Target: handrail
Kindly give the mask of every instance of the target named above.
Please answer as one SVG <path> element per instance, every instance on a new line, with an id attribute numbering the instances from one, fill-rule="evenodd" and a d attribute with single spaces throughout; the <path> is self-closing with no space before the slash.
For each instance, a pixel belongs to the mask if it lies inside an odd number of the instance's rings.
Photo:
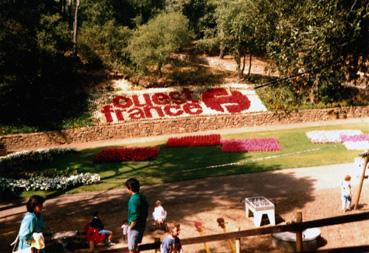
<path id="1" fill-rule="evenodd" d="M 181 239 L 181 245 L 195 244 L 207 242 L 218 241 L 230 239 L 235 239 L 245 237 L 258 235 L 269 234 L 280 232 L 293 231 L 302 231 L 308 228 L 328 226 L 360 221 L 367 220 L 369 219 L 369 212 L 363 212 L 361 213 L 349 214 L 319 219 L 301 222 L 302 223 L 297 223 L 287 224 L 272 226 L 250 229 L 240 231 L 217 234 L 194 237 Z M 147 250 L 158 249 L 160 246 L 160 242 L 154 242 L 156 243 L 151 243 L 139 245 L 139 251 L 143 251 Z M 128 248 L 122 248 L 118 249 L 108 249 L 99 252 L 114 253 L 120 253 L 125 252 Z"/>

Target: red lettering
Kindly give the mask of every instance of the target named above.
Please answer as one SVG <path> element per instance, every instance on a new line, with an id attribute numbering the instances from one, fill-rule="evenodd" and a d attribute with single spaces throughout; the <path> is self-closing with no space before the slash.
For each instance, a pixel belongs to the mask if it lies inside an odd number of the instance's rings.
<path id="1" fill-rule="evenodd" d="M 185 103 L 185 99 L 183 98 L 181 93 L 177 92 L 170 92 L 169 95 L 171 99 L 172 99 L 175 104 L 180 104 Z"/>
<path id="2" fill-rule="evenodd" d="M 115 110 L 116 118 L 117 116 L 118 121 L 124 121 L 124 118 L 122 112 L 124 111 L 120 110 Z"/>
<path id="3" fill-rule="evenodd" d="M 113 112 L 112 107 L 112 105 L 106 105 L 106 107 L 105 105 L 101 111 L 104 115 L 107 122 L 109 123 L 113 122 L 113 119 L 111 113 Z"/>
<path id="4" fill-rule="evenodd" d="M 138 108 L 133 108 L 127 111 L 127 114 L 128 112 L 130 118 L 133 119 L 143 119 L 145 118 L 144 111 L 143 113 L 142 109 Z"/>
<path id="5" fill-rule="evenodd" d="M 176 105 L 168 105 L 164 107 L 164 109 L 165 113 L 169 116 L 178 116 L 182 114 L 183 114 L 183 110 L 180 110 L 180 106 Z M 176 110 L 177 111 L 172 111 L 172 109 Z"/>
<path id="6" fill-rule="evenodd" d="M 152 95 L 152 100 L 155 104 L 160 105 L 165 105 L 170 103 L 170 101 L 169 96 L 164 93 L 154 93 L 156 94 Z"/>
<path id="7" fill-rule="evenodd" d="M 123 108 L 127 108 L 131 106 L 132 104 L 132 102 L 130 98 L 123 96 L 117 96 L 113 99 L 113 103 L 115 107 Z M 121 101 L 122 100 L 124 101 Z"/>
<path id="8" fill-rule="evenodd" d="M 189 114 L 194 115 L 200 114 L 204 111 L 203 110 L 199 103 L 195 103 L 191 102 L 192 103 L 186 103 L 183 107 L 184 111 Z"/>
<path id="9" fill-rule="evenodd" d="M 145 106 L 144 109 L 145 114 L 146 118 L 150 118 L 154 117 L 152 115 L 151 110 L 154 110 L 159 117 L 164 117 L 164 114 L 161 108 L 159 107 L 153 107 Z"/>
<path id="10" fill-rule="evenodd" d="M 149 94 L 143 94 L 144 99 L 146 103 L 140 103 L 140 100 L 138 95 L 134 95 L 132 96 L 134 104 L 136 105 L 134 106 L 152 106 L 152 104 Z"/>

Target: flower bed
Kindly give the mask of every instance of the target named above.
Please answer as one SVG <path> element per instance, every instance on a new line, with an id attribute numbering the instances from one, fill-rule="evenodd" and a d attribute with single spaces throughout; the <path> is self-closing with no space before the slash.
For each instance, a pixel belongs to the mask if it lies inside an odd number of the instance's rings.
<path id="1" fill-rule="evenodd" d="M 98 163 L 109 162 L 134 161 L 141 161 L 154 160 L 157 156 L 159 152 L 159 147 L 145 147 L 127 148 L 123 147 L 121 148 L 108 148 L 104 149 L 96 155 L 94 161 Z"/>
<path id="2" fill-rule="evenodd" d="M 342 143 L 341 135 L 342 136 L 350 136 L 361 135 L 363 131 L 359 130 L 326 130 L 324 131 L 314 131 L 306 132 L 306 135 L 311 142 L 314 143 L 318 144 L 333 143 Z"/>
<path id="3" fill-rule="evenodd" d="M 167 142 L 167 146 L 170 147 L 183 147 L 204 146 L 210 146 L 219 145 L 220 143 L 220 135 L 218 134 L 210 134 L 212 135 L 207 135 L 189 136 L 174 138 L 169 138 Z"/>
<path id="4" fill-rule="evenodd" d="M 279 151 L 282 149 L 278 140 L 274 138 L 254 138 L 252 139 L 241 139 L 227 140 L 223 140 L 221 143 L 221 148 L 222 152 L 262 152 L 275 151 Z"/>
<path id="5" fill-rule="evenodd" d="M 12 179 L 0 177 L 0 191 L 10 190 L 13 191 L 19 191 L 42 190 L 46 191 L 49 190 L 53 190 L 66 189 L 73 186 L 84 185 L 88 185 L 96 183 L 101 180 L 99 174 L 81 173 L 81 174 L 69 176 L 68 177 L 64 176 L 56 177 L 48 178 L 50 177 L 32 177 L 28 179 Z"/>
<path id="6" fill-rule="evenodd" d="M 346 148 L 346 149 L 351 150 L 369 150 L 369 141 L 348 141 L 343 143 Z"/>
<path id="7" fill-rule="evenodd" d="M 369 135 L 361 134 L 357 135 L 341 135 L 341 138 L 342 142 L 356 142 L 369 141 Z"/>

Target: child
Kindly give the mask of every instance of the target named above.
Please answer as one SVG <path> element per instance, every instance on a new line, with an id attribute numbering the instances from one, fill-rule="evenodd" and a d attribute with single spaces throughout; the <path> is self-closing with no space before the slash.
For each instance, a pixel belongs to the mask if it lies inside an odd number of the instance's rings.
<path id="1" fill-rule="evenodd" d="M 341 184 L 341 191 L 342 207 L 342 211 L 343 209 L 346 213 L 347 210 L 350 210 L 351 204 L 351 186 L 350 182 L 351 178 L 349 175 L 346 175 L 343 182 Z"/>
<path id="2" fill-rule="evenodd" d="M 113 236 L 112 231 L 108 230 L 105 229 L 103 224 L 101 220 L 98 215 L 98 212 L 94 212 L 93 217 L 91 221 L 90 226 L 98 230 L 100 235 L 105 235 L 107 238 L 107 245 L 110 246 L 114 244 L 111 242 L 112 236 Z"/>
<path id="3" fill-rule="evenodd" d="M 123 225 L 121 226 L 123 235 L 123 239 L 125 243 L 127 240 L 128 226 L 129 228 L 128 224 L 128 220 L 126 218 L 123 222 Z"/>
<path id="4" fill-rule="evenodd" d="M 154 225 L 159 227 L 159 229 L 163 229 L 164 223 L 166 219 L 167 215 L 167 213 L 164 209 L 161 203 L 162 202 L 158 200 L 155 202 L 155 206 L 153 214 L 152 213 L 154 221 Z"/>
<path id="5" fill-rule="evenodd" d="M 164 239 L 160 247 L 161 253 L 183 253 L 183 251 L 180 240 L 178 236 L 180 231 L 180 224 L 175 224 L 177 225 L 172 224 L 168 224 L 168 234 Z"/>

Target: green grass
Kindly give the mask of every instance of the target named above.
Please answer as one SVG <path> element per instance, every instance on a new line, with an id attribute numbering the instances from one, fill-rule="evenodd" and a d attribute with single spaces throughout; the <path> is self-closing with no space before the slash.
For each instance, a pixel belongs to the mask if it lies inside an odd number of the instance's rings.
<path id="1" fill-rule="evenodd" d="M 145 185 L 196 179 L 213 176 L 221 176 L 235 174 L 240 174 L 270 170 L 325 165 L 352 162 L 354 157 L 358 155 L 361 151 L 348 151 L 342 144 L 311 144 L 304 132 L 314 130 L 359 129 L 369 133 L 369 126 L 365 124 L 353 124 L 349 125 L 342 125 L 281 130 L 224 135 L 221 138 L 269 137 L 277 137 L 283 148 L 280 152 L 246 153 L 222 153 L 219 147 L 177 148 L 166 148 L 164 142 L 146 143 L 135 146 L 143 146 L 161 145 L 161 152 L 155 161 L 145 162 L 131 162 L 96 164 L 92 162 L 94 155 L 102 148 L 84 150 L 78 153 L 65 156 L 46 165 L 43 169 L 57 168 L 59 170 L 99 173 L 102 179 L 100 184 L 77 187 L 67 192 L 72 193 L 94 190 L 98 191 L 121 187 L 126 179 L 133 177 L 139 178 Z M 49 192 L 42 195 L 59 194 L 56 192 Z M 223 165 L 214 169 L 208 166 Z M 32 193 L 22 193 L 23 198 Z"/>

